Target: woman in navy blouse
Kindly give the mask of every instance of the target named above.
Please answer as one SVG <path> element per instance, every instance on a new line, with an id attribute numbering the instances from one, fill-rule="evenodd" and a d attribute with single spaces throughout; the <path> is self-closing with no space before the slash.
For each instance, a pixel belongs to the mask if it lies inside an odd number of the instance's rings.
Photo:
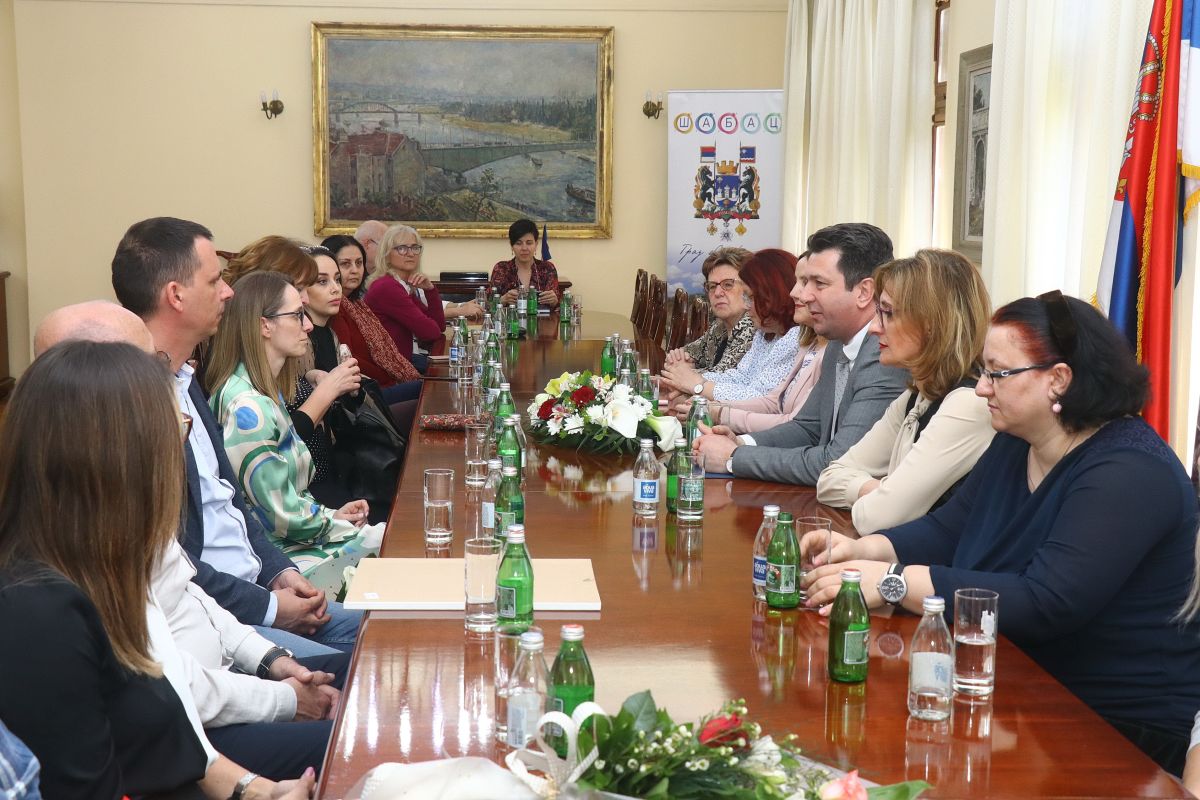
<path id="1" fill-rule="evenodd" d="M 939 510 L 909 523 L 856 540 L 836 536 L 832 560 L 863 568 L 863 590 L 871 607 L 884 605 L 877 585 L 892 564 L 901 565 L 907 592 L 896 604 L 918 613 L 924 597 L 934 594 L 950 599 L 957 588 L 978 587 L 999 592 L 998 630 L 1159 763 L 1179 775 L 1194 714 L 1200 706 L 1200 621 L 1176 621 L 1192 580 L 1197 528 L 1197 497 L 1177 456 L 1139 416 L 1148 394 L 1147 371 L 1135 361 L 1126 340 L 1090 305 L 1056 292 L 1011 303 L 994 314 L 976 392 L 987 400 L 996 437 L 954 498 Z M 836 593 L 840 566 L 824 565 L 806 576 L 811 605 L 828 604 Z M 815 537 L 806 537 L 802 549 L 819 550 Z"/>

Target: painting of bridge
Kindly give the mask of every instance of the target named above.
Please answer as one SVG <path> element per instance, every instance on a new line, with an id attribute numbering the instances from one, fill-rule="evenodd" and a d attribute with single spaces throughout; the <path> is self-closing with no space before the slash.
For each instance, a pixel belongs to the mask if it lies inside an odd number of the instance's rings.
<path id="1" fill-rule="evenodd" d="M 314 229 L 319 236 L 353 229 L 365 218 L 409 223 L 428 236 L 500 237 L 514 219 L 526 217 L 548 224 L 553 235 L 573 239 L 611 236 L 611 129 L 612 29 L 410 26 L 315 23 L 313 27 L 314 89 Z"/>

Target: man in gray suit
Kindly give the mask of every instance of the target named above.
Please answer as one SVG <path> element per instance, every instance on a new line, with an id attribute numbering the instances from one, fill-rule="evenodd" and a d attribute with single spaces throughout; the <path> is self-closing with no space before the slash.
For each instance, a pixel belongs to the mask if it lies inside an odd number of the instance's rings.
<path id="1" fill-rule="evenodd" d="M 867 331 L 875 310 L 873 272 L 876 267 L 892 259 L 892 243 L 884 231 L 867 223 L 843 223 L 820 229 L 808 238 L 809 257 L 800 262 L 796 285 L 791 294 L 797 305 L 807 305 L 815 331 L 830 340 L 823 360 L 821 377 L 807 401 L 792 420 L 765 431 L 737 437 L 723 425 L 697 440 L 695 448 L 706 455 L 707 465 L 723 465 L 734 476 L 813 486 L 822 470 L 856 443 L 874 424 L 909 382 L 908 371 L 879 365 L 879 341 Z"/>

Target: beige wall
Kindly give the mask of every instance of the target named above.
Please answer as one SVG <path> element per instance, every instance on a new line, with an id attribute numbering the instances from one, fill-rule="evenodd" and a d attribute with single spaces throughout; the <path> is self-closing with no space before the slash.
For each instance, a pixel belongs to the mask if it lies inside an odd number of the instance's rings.
<path id="1" fill-rule="evenodd" d="M 738 4 L 736 16 L 724 0 L 595 0 L 584 2 L 448 0 L 435 5 L 417 0 L 354 3 L 263 0 L 247 7 L 210 0 L 139 2 L 103 0 L 0 0 L 0 11 L 14 4 L 20 126 L 29 281 L 28 318 L 34 321 L 63 303 L 111 295 L 108 266 L 116 242 L 130 222 L 162 213 L 195 219 L 213 228 L 219 248 L 234 249 L 267 232 L 312 238 L 312 200 L 310 23 L 315 20 L 475 24 L 610 25 L 615 28 L 613 237 L 609 240 L 552 240 L 553 255 L 563 275 L 576 283 L 590 309 L 627 312 L 635 268 L 664 271 L 666 117 L 650 122 L 639 111 L 645 92 L 693 88 L 781 88 L 787 0 L 752 0 Z M 508 253 L 507 241 L 431 239 L 423 266 L 432 273 L 445 268 L 487 267 Z M 7 168 L 12 102 L 4 79 L 0 83 L 0 172 Z M 287 108 L 281 118 L 267 122 L 258 106 L 259 90 L 277 88 Z M 21 191 L 4 182 L 4 203 L 21 206 Z M 3 36 L 13 28 L 0 13 L 0 58 L 8 58 Z M 0 258 L 11 259 L 6 237 L 0 240 Z"/>
<path id="2" fill-rule="evenodd" d="M 14 374 L 19 374 L 29 362 L 28 307 L 24 219 L 24 206 L 15 47 L 16 38 L 13 0 L 0 0 L 0 272 L 11 272 L 6 284 L 10 365 Z"/>

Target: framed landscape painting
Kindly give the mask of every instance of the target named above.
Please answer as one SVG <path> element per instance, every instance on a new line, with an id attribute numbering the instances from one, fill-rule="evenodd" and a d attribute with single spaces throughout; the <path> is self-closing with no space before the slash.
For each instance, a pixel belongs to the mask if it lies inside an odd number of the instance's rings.
<path id="1" fill-rule="evenodd" d="M 549 224 L 559 238 L 606 238 L 611 236 L 611 148 L 613 28 L 391 25 L 314 23 L 312 33 L 314 100 L 314 228 L 317 236 L 351 231 L 368 218 L 410 224 L 424 236 L 499 237 L 515 219 L 524 217 Z"/>

